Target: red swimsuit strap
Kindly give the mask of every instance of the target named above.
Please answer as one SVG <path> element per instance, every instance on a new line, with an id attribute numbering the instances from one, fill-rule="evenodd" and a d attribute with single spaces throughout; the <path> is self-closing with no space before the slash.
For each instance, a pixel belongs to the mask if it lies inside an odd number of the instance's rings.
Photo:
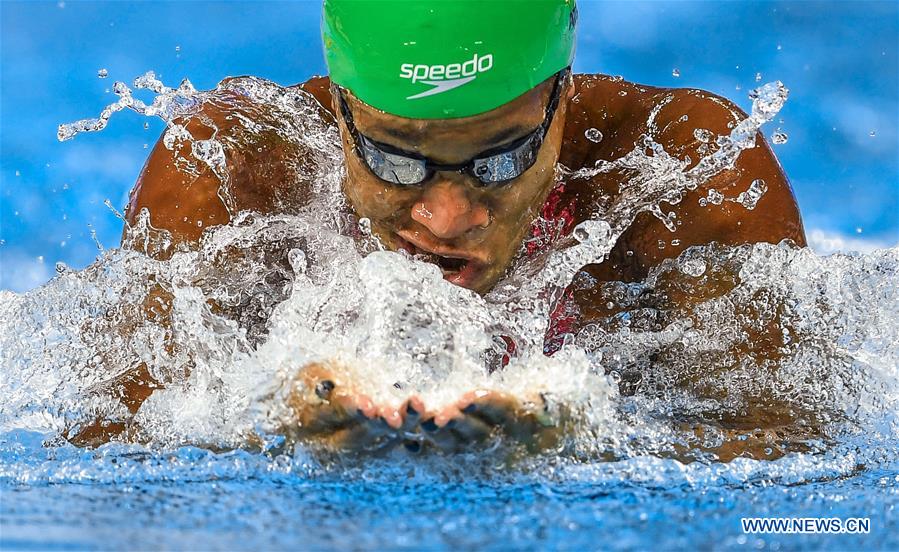
<path id="1" fill-rule="evenodd" d="M 564 202 L 565 182 L 553 188 L 541 209 L 541 215 L 532 225 L 530 238 L 526 244 L 526 255 L 531 256 L 545 250 L 559 239 L 570 235 L 575 225 L 576 199 L 573 197 Z M 567 289 L 556 304 L 550 316 L 550 322 L 544 342 L 544 353 L 550 355 L 561 348 L 565 335 L 570 334 L 579 315 L 571 290 Z"/>

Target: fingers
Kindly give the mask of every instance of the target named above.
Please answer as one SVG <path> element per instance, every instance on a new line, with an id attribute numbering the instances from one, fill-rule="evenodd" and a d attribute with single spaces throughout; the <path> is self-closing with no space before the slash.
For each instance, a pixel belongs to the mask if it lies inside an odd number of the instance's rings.
<path id="1" fill-rule="evenodd" d="M 493 431 L 493 427 L 475 416 L 465 415 L 462 418 L 456 419 L 456 423 L 451 427 L 447 429 L 454 434 L 461 444 L 479 443 L 492 435 Z"/>
<path id="2" fill-rule="evenodd" d="M 429 410 L 419 396 L 412 396 L 398 405 L 378 404 L 367 395 L 357 392 L 347 375 L 321 365 L 313 365 L 303 374 L 305 393 L 298 417 L 299 427 L 304 428 L 306 435 L 313 435 L 342 450 L 360 450 L 403 445 L 412 452 L 419 452 L 423 443 L 451 453 L 484 441 L 500 433 L 529 447 L 531 443 L 541 442 L 558 425 L 546 408 L 543 399 L 525 400 L 508 393 L 482 389 L 474 390 L 464 394 L 456 401 L 435 411 Z"/>
<path id="3" fill-rule="evenodd" d="M 438 428 L 444 428 L 451 420 L 463 418 L 465 416 L 458 407 L 454 405 L 452 405 L 437 412 L 433 417 L 434 422 Z"/>
<path id="4" fill-rule="evenodd" d="M 426 410 L 423 402 L 418 396 L 412 396 L 400 408 L 400 412 L 404 414 L 404 418 L 401 430 L 405 433 L 411 433 L 417 430 L 423 415 Z"/>
<path id="5" fill-rule="evenodd" d="M 514 422 L 519 414 L 520 404 L 518 400 L 509 394 L 495 391 L 479 390 L 465 394 L 456 406 L 466 415 L 476 417 L 492 426 L 504 426 Z"/>
<path id="6" fill-rule="evenodd" d="M 402 427 L 404 419 L 404 415 L 398 407 L 388 406 L 381 406 L 378 410 L 379 417 L 391 428 L 397 430 Z"/>
<path id="7" fill-rule="evenodd" d="M 489 396 L 490 392 L 480 390 L 467 393 L 458 401 L 435 412 L 429 412 L 425 414 L 419 426 L 426 440 L 443 451 L 452 452 L 462 449 L 472 444 L 484 441 L 493 434 L 500 416 L 489 416 L 485 418 L 479 415 L 480 405 L 478 401 L 483 401 Z"/>

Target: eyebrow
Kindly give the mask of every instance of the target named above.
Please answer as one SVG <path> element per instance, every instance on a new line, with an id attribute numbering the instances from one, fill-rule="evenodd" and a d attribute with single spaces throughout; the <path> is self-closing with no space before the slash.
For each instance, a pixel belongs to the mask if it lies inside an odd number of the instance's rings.
<path id="1" fill-rule="evenodd" d="M 382 128 L 381 130 L 392 137 L 407 143 L 413 143 L 417 141 L 418 137 L 416 133 L 408 132 L 403 129 L 387 127 L 388 128 Z"/>
<path id="2" fill-rule="evenodd" d="M 521 127 L 514 126 L 503 129 L 491 136 L 486 142 L 491 147 L 502 145 L 508 142 L 532 132 L 536 129 L 525 129 Z"/>
<path id="3" fill-rule="evenodd" d="M 484 143 L 488 149 L 494 147 L 499 146 L 534 131 L 534 129 L 524 129 L 523 127 L 513 126 L 501 130 L 490 136 Z M 401 128 L 392 128 L 388 127 L 382 129 L 383 132 L 398 140 L 407 143 L 414 143 L 418 141 L 420 137 L 417 132 L 410 132 Z"/>

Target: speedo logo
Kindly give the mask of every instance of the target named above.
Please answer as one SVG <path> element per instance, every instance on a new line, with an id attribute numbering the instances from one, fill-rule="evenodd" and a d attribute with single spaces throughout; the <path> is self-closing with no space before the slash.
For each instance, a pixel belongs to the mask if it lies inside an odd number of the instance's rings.
<path id="1" fill-rule="evenodd" d="M 400 78 L 409 79 L 414 83 L 420 82 L 433 87 L 423 92 L 409 96 L 405 99 L 413 100 L 426 97 L 452 90 L 475 80 L 478 74 L 488 71 L 493 67 L 493 54 L 480 55 L 476 53 L 473 58 L 462 63 L 453 63 L 445 65 L 402 64 L 400 70 Z"/>

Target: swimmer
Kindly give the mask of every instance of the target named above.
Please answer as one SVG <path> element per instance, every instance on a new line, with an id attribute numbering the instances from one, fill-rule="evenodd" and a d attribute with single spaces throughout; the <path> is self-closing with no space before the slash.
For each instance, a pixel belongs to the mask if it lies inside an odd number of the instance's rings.
<path id="1" fill-rule="evenodd" d="M 440 267 L 447 281 L 483 294 L 498 282 L 529 239 L 526 254 L 538 254 L 540 241 L 552 238 L 532 225 L 541 216 L 563 236 L 594 215 L 595 206 L 613 202 L 628 175 L 614 171 L 583 179 L 568 179 L 557 167 L 579 168 L 626 155 L 648 134 L 671 155 L 697 162 L 709 146 L 699 132 L 724 136 L 747 115 L 727 99 L 700 90 L 660 88 L 632 83 L 613 76 L 573 74 L 577 12 L 574 0 L 534 0 L 525 8 L 503 0 L 405 2 L 325 0 L 321 33 L 329 75 L 310 79 L 297 87 L 318 99 L 322 119 L 338 127 L 347 169 L 342 188 L 353 216 L 371 220 L 371 230 L 387 248 L 424 256 Z M 714 176 L 671 207 L 679 224 L 673 234 L 660 219 L 644 211 L 618 240 L 605 263 L 584 267 L 598 282 L 641 282 L 652 268 L 691 247 L 715 242 L 728 245 L 789 240 L 802 247 L 806 242 L 797 204 L 785 175 L 761 133 L 754 148 L 743 151 L 733 167 Z M 551 441 L 558 424 L 544 422 L 541 397 L 514 397 L 475 388 L 450 405 L 436 410 L 412 396 L 402 405 L 375 405 L 341 367 L 321 363 L 301 369 L 292 402 L 302 438 L 319 439 L 337 449 L 363 448 L 421 430 L 440 448 L 454 449 L 499 430 L 538 448 Z M 126 219 L 131 225 L 145 208 L 153 227 L 169 232 L 174 245 L 194 246 L 207 228 L 228 223 L 237 212 L 291 213 L 311 197 L 311 183 L 295 181 L 284 152 L 290 147 L 269 138 L 228 159 L 233 206 L 227 209 L 219 193 L 222 182 L 210 169 L 187 172 L 181 154 L 157 142 L 130 196 Z M 225 136 L 234 125 L 235 100 L 206 103 L 198 115 L 179 121 L 198 140 Z M 570 290 L 581 314 L 577 320 L 552 320 L 546 352 L 554 351 L 552 335 L 571 331 L 599 316 L 608 316 L 607 300 L 595 292 Z M 144 367 L 121 380 L 122 399 L 134 413 L 155 385 Z M 699 202 L 712 191 L 733 198 L 760 178 L 768 187 L 753 211 L 733 202 Z M 117 426 L 85 432 L 85 440 L 102 439 L 125 428 Z M 164 259 L 173 248 L 148 248 L 147 252 Z"/>

